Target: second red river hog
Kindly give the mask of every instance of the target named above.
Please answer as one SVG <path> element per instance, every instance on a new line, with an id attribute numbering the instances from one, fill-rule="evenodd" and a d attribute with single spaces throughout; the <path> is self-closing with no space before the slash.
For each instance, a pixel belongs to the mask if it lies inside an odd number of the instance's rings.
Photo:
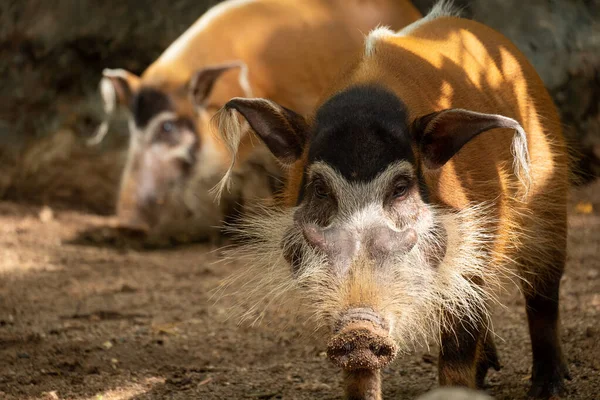
<path id="1" fill-rule="evenodd" d="M 559 398 L 569 373 L 561 347 L 559 321 L 559 286 L 566 259 L 567 207 L 569 161 L 557 112 L 539 76 L 520 51 L 503 35 L 479 23 L 463 18 L 447 3 L 441 2 L 424 18 L 397 32 L 381 27 L 368 35 L 361 59 L 338 79 L 309 118 L 269 99 L 231 99 L 220 112 L 220 120 L 236 121 L 242 116 L 280 162 L 288 167 L 287 183 L 279 204 L 247 218 L 238 231 L 250 242 L 237 252 L 251 268 L 246 284 L 273 305 L 292 301 L 325 336 L 329 360 L 343 370 L 347 399 L 380 399 L 380 370 L 398 356 L 433 339 L 439 341 L 439 383 L 444 386 L 482 387 L 488 368 L 500 368 L 490 316 L 499 292 L 511 281 L 520 284 L 525 299 L 533 357 L 530 396 L 543 399 Z M 226 141 L 231 137 L 230 130 L 220 132 Z"/>
<path id="2" fill-rule="evenodd" d="M 241 132 L 237 166 L 233 171 L 232 190 L 225 193 L 219 206 L 210 192 L 231 162 L 229 152 L 209 129 L 209 120 L 232 97 L 265 97 L 306 114 L 313 110 L 320 95 L 343 65 L 352 60 L 364 41 L 364 35 L 379 24 L 390 25 L 399 29 L 418 19 L 421 15 L 408 0 L 227 0 L 213 7 L 167 48 L 163 54 L 139 76 L 122 69 L 106 69 L 100 86 L 108 115 L 120 105 L 130 111 L 130 146 L 117 204 L 117 215 L 121 226 L 159 236 L 185 235 L 201 239 L 212 235 L 233 206 L 269 196 L 280 175 L 279 166 L 263 145 L 254 146 L 250 137 Z M 98 139 L 107 131 L 106 123 L 101 126 Z"/>

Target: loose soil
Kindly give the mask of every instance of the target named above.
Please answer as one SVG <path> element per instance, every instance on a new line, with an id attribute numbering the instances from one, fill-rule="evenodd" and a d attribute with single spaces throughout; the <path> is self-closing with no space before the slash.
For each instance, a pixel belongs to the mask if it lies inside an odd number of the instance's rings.
<path id="1" fill-rule="evenodd" d="M 240 325 L 226 310 L 239 299 L 234 287 L 229 290 L 234 294 L 215 303 L 214 291 L 224 280 L 243 266 L 218 263 L 219 253 L 206 245 L 194 245 L 158 250 L 140 249 L 126 241 L 112 240 L 90 240 L 102 234 L 107 218 L 66 210 L 54 210 L 11 203 L 0 204 L 0 399 L 341 399 L 340 375 L 325 358 L 323 344 L 304 334 L 301 326 L 282 329 L 278 321 L 285 318 L 285 310 L 270 316 L 259 326 Z M 600 399 L 600 180 L 589 186 L 575 190 L 571 204 L 569 256 L 561 293 L 564 350 L 574 378 L 567 385 L 569 399 Z M 495 324 L 500 338 L 497 343 L 503 369 L 489 374 L 487 391 L 497 399 L 523 399 L 529 384 L 530 370 L 530 349 L 522 297 L 515 291 L 504 298 L 506 308 L 498 310 Z M 396 361 L 384 371 L 384 398 L 389 399 L 413 399 L 436 385 L 437 355 L 432 347 Z"/>

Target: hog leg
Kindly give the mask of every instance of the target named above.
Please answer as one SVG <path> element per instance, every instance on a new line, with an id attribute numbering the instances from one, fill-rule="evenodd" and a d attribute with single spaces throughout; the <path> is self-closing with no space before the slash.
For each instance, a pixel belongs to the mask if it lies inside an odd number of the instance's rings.
<path id="1" fill-rule="evenodd" d="M 478 388 L 483 388 L 485 383 L 485 378 L 489 369 L 492 368 L 498 372 L 501 368 L 497 352 L 493 337 L 491 332 L 488 332 L 480 341 L 481 346 L 483 347 L 481 355 L 478 362 L 476 373 L 476 383 Z"/>
<path id="2" fill-rule="evenodd" d="M 442 341 L 439 359 L 439 381 L 441 386 L 463 386 L 475 389 L 482 385 L 487 371 L 491 367 L 498 369 L 499 365 L 495 347 L 492 338 L 492 333 L 487 330 L 483 323 L 476 325 L 472 323 L 463 321 L 457 318 L 453 318 L 453 323 L 442 334 Z"/>
<path id="3" fill-rule="evenodd" d="M 528 396 L 544 399 L 557 398 L 564 392 L 564 378 L 570 379 L 568 368 L 564 360 L 560 343 L 559 324 L 559 290 L 562 267 L 560 271 L 553 271 L 550 276 L 546 275 L 543 280 L 539 278 L 532 282 L 532 286 L 525 289 L 526 308 L 529 326 L 533 358 L 532 379 L 532 385 Z"/>
<path id="4" fill-rule="evenodd" d="M 379 370 L 356 370 L 354 371 L 344 371 L 345 399 L 348 400 L 382 400 L 381 383 L 381 376 Z"/>

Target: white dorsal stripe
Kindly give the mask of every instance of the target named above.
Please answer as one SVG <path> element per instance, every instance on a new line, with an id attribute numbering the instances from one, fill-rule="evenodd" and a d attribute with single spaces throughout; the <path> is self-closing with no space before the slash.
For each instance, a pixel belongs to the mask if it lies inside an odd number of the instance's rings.
<path id="1" fill-rule="evenodd" d="M 461 9 L 455 6 L 452 0 L 439 0 L 431 9 L 427 15 L 400 30 L 396 32 L 393 31 L 387 27 L 377 27 L 368 34 L 365 40 L 365 54 L 367 57 L 373 55 L 375 51 L 376 44 L 382 37 L 397 36 L 406 36 L 413 32 L 416 29 L 426 23 L 441 17 L 461 17 Z"/>

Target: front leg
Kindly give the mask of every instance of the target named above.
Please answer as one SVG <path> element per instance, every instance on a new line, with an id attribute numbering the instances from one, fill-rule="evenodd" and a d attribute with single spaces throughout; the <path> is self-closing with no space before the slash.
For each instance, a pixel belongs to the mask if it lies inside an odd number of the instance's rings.
<path id="1" fill-rule="evenodd" d="M 483 386 L 486 373 L 489 368 L 500 369 L 497 353 L 492 337 L 492 333 L 482 324 L 475 325 L 454 318 L 453 322 L 442 334 L 442 340 L 439 358 L 439 381 L 441 386 L 461 386 L 475 389 Z"/>
<path id="2" fill-rule="evenodd" d="M 530 397 L 542 399 L 558 399 L 565 391 L 564 379 L 571 379 L 568 367 L 564 358 L 561 347 L 559 329 L 559 322 L 558 297 L 560 277 L 556 277 L 554 281 L 544 285 L 539 284 L 534 290 L 525 291 L 527 313 L 533 357 L 532 384 L 529 394 Z"/>
<path id="3" fill-rule="evenodd" d="M 381 377 L 380 370 L 368 370 L 347 371 L 344 372 L 345 400 L 382 400 Z"/>

